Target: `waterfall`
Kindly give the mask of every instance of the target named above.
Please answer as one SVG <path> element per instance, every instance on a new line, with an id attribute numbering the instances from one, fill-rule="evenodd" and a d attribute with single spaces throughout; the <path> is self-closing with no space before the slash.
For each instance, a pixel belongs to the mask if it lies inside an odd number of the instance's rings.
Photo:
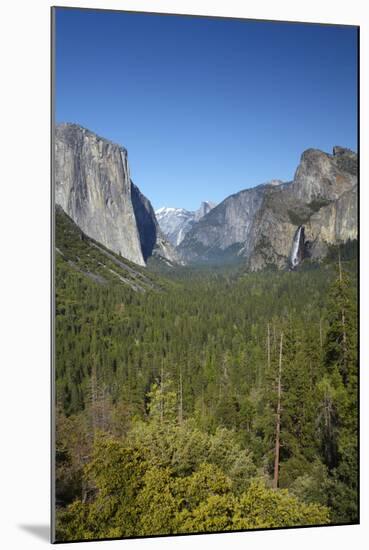
<path id="1" fill-rule="evenodd" d="M 301 245 L 303 248 L 304 242 L 304 226 L 299 226 L 295 234 L 293 241 L 291 253 L 290 257 L 290 261 L 292 269 L 296 268 L 303 258 L 303 251 L 301 251 Z"/>

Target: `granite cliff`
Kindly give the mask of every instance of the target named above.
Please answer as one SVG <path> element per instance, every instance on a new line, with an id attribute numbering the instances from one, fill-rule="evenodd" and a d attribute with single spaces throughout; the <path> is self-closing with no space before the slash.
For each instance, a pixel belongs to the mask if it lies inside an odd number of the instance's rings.
<path id="1" fill-rule="evenodd" d="M 128 162 L 127 149 L 98 136 L 94 133 L 76 124 L 59 124 L 55 131 L 55 201 L 81 229 L 87 235 L 123 257 L 139 265 L 145 265 L 148 258 L 154 254 L 170 261 L 176 261 L 176 254 L 173 248 L 165 239 L 158 225 L 155 214 L 150 202 L 131 181 Z"/>
<path id="2" fill-rule="evenodd" d="M 275 265 L 280 268 L 291 266 L 291 255 L 297 230 L 302 226 L 304 239 L 304 251 L 300 250 L 294 268 L 307 256 L 318 258 L 324 257 L 330 244 L 336 244 L 357 238 L 357 154 L 349 150 L 336 146 L 331 154 L 314 149 L 309 149 L 302 154 L 300 162 L 292 182 L 272 181 L 254 188 L 244 190 L 227 198 L 199 221 L 187 234 L 178 248 L 178 252 L 186 263 L 196 262 L 223 261 L 230 258 L 245 261 L 250 270 L 262 269 L 268 265 Z"/>

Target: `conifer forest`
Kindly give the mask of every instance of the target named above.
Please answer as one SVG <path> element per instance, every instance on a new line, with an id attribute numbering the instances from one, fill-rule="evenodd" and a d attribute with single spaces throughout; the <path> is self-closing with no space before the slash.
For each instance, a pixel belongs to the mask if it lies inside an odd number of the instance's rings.
<path id="1" fill-rule="evenodd" d="M 165 268 L 152 258 L 146 268 L 140 268 L 103 248 L 74 230 L 68 217 L 56 214 L 55 318 L 55 449 L 56 540 L 68 541 L 109 538 L 356 523 L 358 519 L 358 445 L 357 264 L 356 241 L 333 247 L 323 261 L 306 260 L 295 270 L 266 269 L 253 274 L 240 265 Z M 99 265 L 103 262 L 126 269 L 102 281 Z"/>

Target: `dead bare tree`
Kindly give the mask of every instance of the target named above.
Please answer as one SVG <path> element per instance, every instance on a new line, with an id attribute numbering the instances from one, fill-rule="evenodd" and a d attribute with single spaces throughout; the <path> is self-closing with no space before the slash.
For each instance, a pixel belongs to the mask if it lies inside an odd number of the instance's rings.
<path id="1" fill-rule="evenodd" d="M 273 488 L 277 489 L 279 480 L 279 467 L 280 445 L 281 418 L 281 402 L 282 386 L 281 382 L 282 378 L 282 364 L 283 342 L 283 332 L 281 332 L 280 338 L 279 361 L 278 371 L 277 388 L 277 402 L 276 425 L 275 452 L 274 473 L 273 484 Z"/>
<path id="2" fill-rule="evenodd" d="M 183 395 L 182 376 L 182 370 L 180 370 L 179 379 L 179 411 L 178 418 L 179 424 L 182 424 L 183 420 Z"/>

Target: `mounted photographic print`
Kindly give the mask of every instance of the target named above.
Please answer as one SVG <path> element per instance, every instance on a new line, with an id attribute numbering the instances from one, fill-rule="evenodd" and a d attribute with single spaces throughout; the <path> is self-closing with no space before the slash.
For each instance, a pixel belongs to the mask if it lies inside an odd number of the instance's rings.
<path id="1" fill-rule="evenodd" d="M 62 542 L 348 524 L 358 524 L 358 190 L 358 27 L 143 13 L 59 7 L 52 10 L 53 97 L 52 132 L 53 254 L 52 517 L 54 542 Z"/>

